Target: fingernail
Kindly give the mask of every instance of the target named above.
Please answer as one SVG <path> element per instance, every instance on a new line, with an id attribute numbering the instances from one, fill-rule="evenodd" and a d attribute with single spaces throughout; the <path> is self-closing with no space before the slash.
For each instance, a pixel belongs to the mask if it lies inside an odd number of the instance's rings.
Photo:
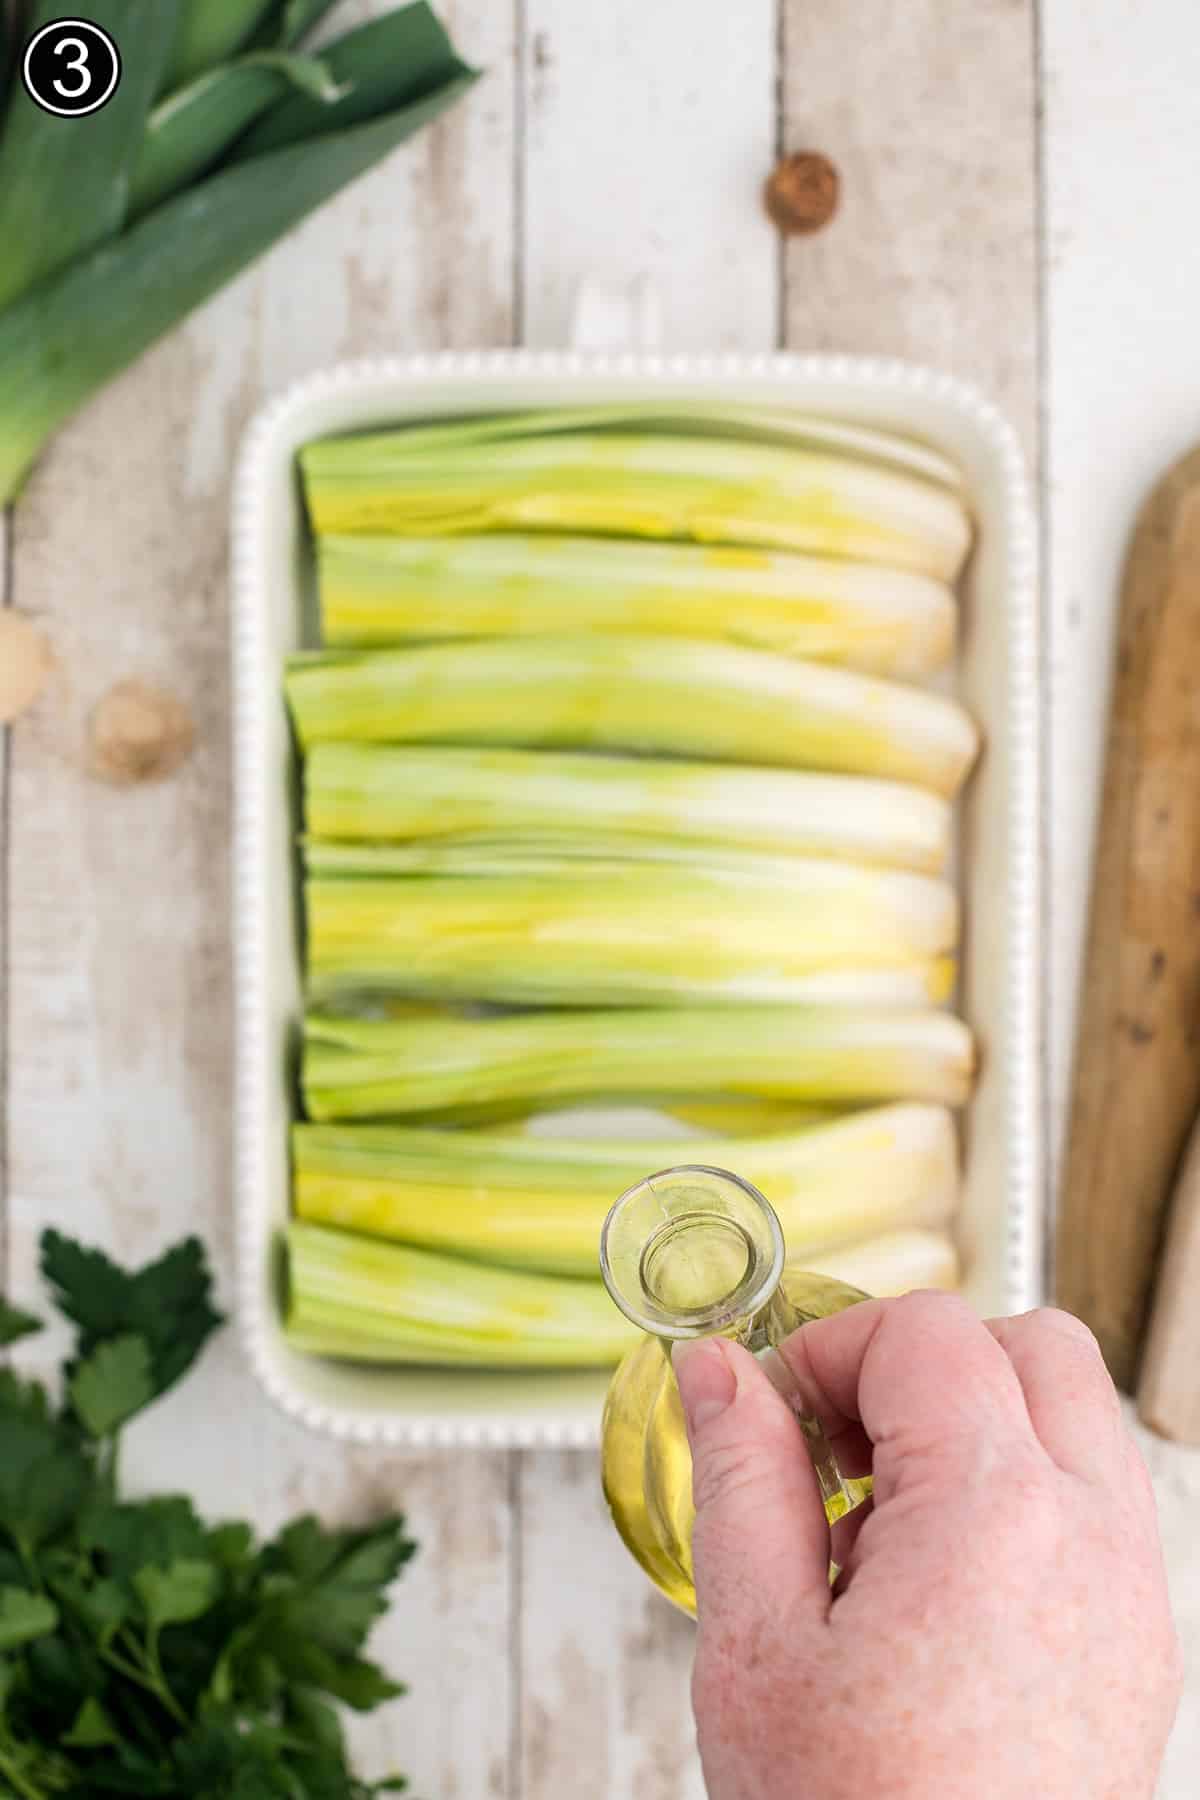
<path id="1" fill-rule="evenodd" d="M 672 1352 L 672 1361 L 682 1401 L 689 1438 L 724 1411 L 733 1399 L 737 1388 L 736 1375 L 725 1354 L 723 1341 L 718 1338 L 675 1341 Z"/>

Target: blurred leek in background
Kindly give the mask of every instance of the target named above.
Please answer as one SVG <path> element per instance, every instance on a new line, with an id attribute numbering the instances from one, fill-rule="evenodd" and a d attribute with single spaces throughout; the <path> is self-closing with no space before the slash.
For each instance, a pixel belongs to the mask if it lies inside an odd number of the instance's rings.
<path id="1" fill-rule="evenodd" d="M 293 1223 L 287 1231 L 287 1291 L 285 1311 L 288 1339 L 296 1349 L 360 1361 L 483 1367 L 607 1367 L 616 1362 L 638 1334 L 613 1306 L 599 1280 L 589 1281 L 477 1264 L 425 1250 L 304 1223 Z"/>
<path id="2" fill-rule="evenodd" d="M 321 1120 L 436 1114 L 507 1105 L 522 1111 L 600 1100 L 668 1104 L 682 1097 L 737 1095 L 838 1105 L 913 1098 L 960 1106 L 967 1098 L 974 1065 L 971 1032 L 958 1018 L 936 1011 L 731 1007 L 708 1009 L 565 1010 L 485 1018 L 441 1017 L 380 1020 L 310 1014 L 305 1023 L 302 1084 L 309 1117 Z"/>
<path id="3" fill-rule="evenodd" d="M 491 1266 L 299 1221 L 289 1227 L 285 1241 L 288 1275 L 285 1318 L 288 1340 L 297 1351 L 364 1362 L 455 1367 L 610 1367 L 637 1341 L 638 1332 L 612 1304 L 600 1280 L 570 1278 Z M 808 1271 L 861 1285 L 880 1297 L 926 1286 L 953 1287 L 958 1279 L 958 1257 L 945 1231 L 905 1229 L 805 1260 Z"/>
<path id="4" fill-rule="evenodd" d="M 296 48 L 330 8 L 330 0 L 92 0 L 86 16 L 109 31 L 122 53 L 122 78 L 112 100 L 96 113 L 73 119 L 45 114 L 11 78 L 0 133 L 0 505 L 15 495 L 46 439 L 89 395 L 313 210 L 449 104 L 474 79 L 424 0 L 394 10 L 304 56 Z M 23 17 L 27 33 L 63 14 L 53 0 L 36 0 Z"/>
<path id="5" fill-rule="evenodd" d="M 291 658 L 286 675 L 287 698 L 302 746 L 330 740 L 462 744 L 623 750 L 860 774 L 922 784 L 945 796 L 956 793 L 978 751 L 978 732 L 964 708 L 945 696 L 859 673 L 704 640 L 594 634 L 523 639 L 483 638 L 393 650 L 307 653 Z"/>
<path id="6" fill-rule="evenodd" d="M 493 1263 L 566 1275 L 596 1274 L 600 1226 L 613 1199 L 647 1172 L 679 1160 L 679 1144 L 566 1139 L 396 1126 L 299 1124 L 293 1130 L 294 1200 L 297 1217 Z M 803 1262 L 808 1255 L 905 1227 L 943 1226 L 957 1201 L 958 1156 L 951 1114 L 939 1105 L 899 1104 L 860 1111 L 801 1131 L 738 1141 L 738 1172 L 772 1198 L 791 1257 Z M 687 1161 L 719 1166 L 729 1146 L 702 1140 L 688 1146 Z"/>

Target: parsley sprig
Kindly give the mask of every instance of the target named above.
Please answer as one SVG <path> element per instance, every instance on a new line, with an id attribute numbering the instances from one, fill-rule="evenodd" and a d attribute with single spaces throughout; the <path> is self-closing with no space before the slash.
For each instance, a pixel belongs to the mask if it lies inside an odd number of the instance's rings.
<path id="1" fill-rule="evenodd" d="M 347 1764 L 337 1704 L 367 1711 L 404 1690 L 362 1654 L 367 1635 L 386 1605 L 386 1590 L 415 1550 L 397 1514 L 358 1530 L 329 1530 L 311 1515 L 295 1519 L 266 1544 L 245 1523 L 206 1524 L 183 1495 L 123 1500 L 118 1486 L 118 1449 L 122 1427 L 181 1378 L 221 1321 L 202 1244 L 191 1238 L 136 1272 L 51 1230 L 43 1235 L 41 1266 L 58 1308 L 77 1328 L 58 1403 L 39 1384 L 0 1368 L 0 1795 L 23 1800 L 104 1800 L 108 1796 L 183 1796 L 199 1800 L 357 1800 L 405 1786 L 399 1777 L 372 1785 L 355 1779 Z M 0 1347 L 41 1328 L 38 1318 L 0 1301 Z"/>

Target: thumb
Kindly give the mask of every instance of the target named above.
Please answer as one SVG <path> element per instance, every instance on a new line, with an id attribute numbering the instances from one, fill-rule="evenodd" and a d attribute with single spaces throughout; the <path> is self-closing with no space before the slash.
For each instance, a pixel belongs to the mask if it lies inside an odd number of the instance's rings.
<path id="1" fill-rule="evenodd" d="M 751 1641 L 770 1619 L 825 1618 L 829 1608 L 829 1533 L 815 1475 L 796 1416 L 749 1352 L 728 1340 L 716 1337 L 675 1343 L 673 1361 L 692 1453 L 695 1514 L 693 1557 L 700 1628 L 717 1626 L 726 1642 Z"/>

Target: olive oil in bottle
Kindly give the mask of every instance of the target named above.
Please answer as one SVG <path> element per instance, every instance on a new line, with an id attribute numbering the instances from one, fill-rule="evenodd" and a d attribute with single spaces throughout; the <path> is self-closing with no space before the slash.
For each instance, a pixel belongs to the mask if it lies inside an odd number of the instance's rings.
<path id="1" fill-rule="evenodd" d="M 611 1209 L 602 1233 L 601 1262 L 606 1284 L 617 1306 L 648 1335 L 625 1355 L 609 1386 L 602 1426 L 602 1480 L 614 1523 L 630 1551 L 668 1598 L 693 1615 L 696 1603 L 692 1567 L 692 1464 L 670 1353 L 674 1340 L 720 1334 L 736 1339 L 768 1364 L 768 1374 L 786 1389 L 785 1368 L 773 1347 L 804 1322 L 831 1314 L 868 1297 L 859 1290 L 829 1278 L 785 1270 L 784 1240 L 778 1218 L 762 1194 L 734 1174 L 702 1166 L 682 1166 L 646 1178 L 621 1197 Z M 831 1524 L 869 1494 L 870 1481 L 842 1479 L 817 1421 L 799 1417 Z"/>

